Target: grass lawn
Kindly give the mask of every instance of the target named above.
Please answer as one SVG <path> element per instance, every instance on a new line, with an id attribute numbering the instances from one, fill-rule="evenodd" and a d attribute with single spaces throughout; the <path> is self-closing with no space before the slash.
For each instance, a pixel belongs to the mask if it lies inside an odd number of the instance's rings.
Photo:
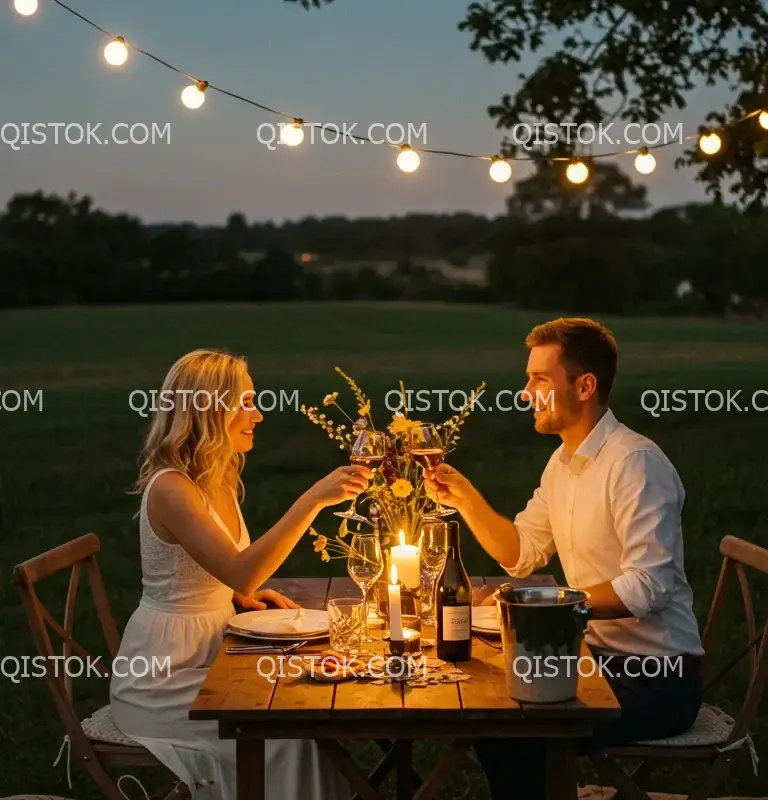
<path id="1" fill-rule="evenodd" d="M 140 597 L 136 498 L 128 495 L 147 422 L 128 406 L 131 391 L 158 389 L 171 361 L 195 347 L 223 347 L 247 354 L 256 388 L 298 393 L 299 403 L 319 404 L 325 393 L 339 389 L 342 399 L 352 400 L 333 368 L 337 364 L 353 376 L 373 399 L 373 413 L 385 422 L 384 396 L 402 378 L 409 389 L 470 389 L 487 380 L 486 404 L 501 390 L 518 390 L 524 383 L 524 334 L 548 315 L 492 308 L 393 304 L 278 304 L 32 310 L 0 313 L 0 390 L 43 390 L 43 411 L 0 411 L 0 657 L 34 654 L 11 572 L 16 563 L 90 530 L 102 539 L 101 565 L 118 624 L 122 627 Z M 620 420 L 658 442 L 676 466 L 688 493 L 684 519 L 687 572 L 695 594 L 697 615 L 704 620 L 720 564 L 718 542 L 726 532 L 768 545 L 766 510 L 768 412 L 747 411 L 694 409 L 653 415 L 642 408 L 643 391 L 669 389 L 740 390 L 738 406 L 749 406 L 754 391 L 768 388 L 768 326 L 728 324 L 715 321 L 603 319 L 616 333 L 621 351 L 620 372 L 612 406 Z M 293 408 L 266 413 L 244 473 L 247 491 L 243 510 L 253 538 L 269 528 L 308 485 L 343 462 L 341 452 Z M 0 796 L 36 792 L 93 800 L 99 796 L 86 774 L 73 764 L 75 790 L 67 790 L 64 770 L 51 768 L 63 734 L 44 680 L 0 678 Z M 513 516 L 533 491 L 549 455 L 560 441 L 534 433 L 529 412 L 474 411 L 450 462 L 463 469 L 500 510 Z M 299 545 L 279 572 L 279 576 L 343 574 L 342 563 L 321 564 L 308 539 Z M 470 573 L 502 574 L 464 529 L 463 552 Z M 485 797 L 482 778 L 470 763 L 444 796 Z M 744 635 L 743 612 L 736 601 L 727 610 L 719 646 L 735 646 Z M 759 794 L 747 760 L 739 761 L 726 788 L 733 794 Z M 87 710 L 106 700 L 106 687 L 94 678 L 74 682 Z M 743 675 L 724 683 L 719 700 L 733 711 L 743 692 Z M 87 642 L 93 642 L 94 621 L 86 606 L 78 622 Z M 768 586 L 756 582 L 758 612 L 768 604 Z M 762 761 L 768 761 L 764 720 L 756 742 Z M 326 511 L 317 527 L 333 531 L 335 518 Z M 446 406 L 429 414 L 437 421 L 454 413 Z M 768 393 L 757 397 L 758 405 L 768 408 Z M 431 748 L 421 748 L 421 758 L 431 758 Z"/>

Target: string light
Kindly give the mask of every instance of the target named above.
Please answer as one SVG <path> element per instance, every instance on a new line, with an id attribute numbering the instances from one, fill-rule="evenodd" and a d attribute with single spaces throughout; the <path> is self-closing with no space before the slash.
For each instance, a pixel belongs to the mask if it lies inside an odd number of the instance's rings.
<path id="1" fill-rule="evenodd" d="M 206 89 L 213 90 L 272 114 L 292 121 L 281 126 L 280 143 L 295 147 L 304 140 L 304 128 L 307 124 L 336 130 L 333 126 L 317 123 L 305 123 L 302 119 L 209 84 L 179 69 L 162 59 L 132 44 L 131 48 L 180 75 L 192 83 L 181 92 L 181 101 L 187 108 L 198 109 L 204 104 Z M 491 156 L 402 145 L 396 162 L 403 172 L 414 172 L 420 164 L 419 152 L 480 160 L 491 161 L 489 175 L 494 182 L 503 183 L 510 179 L 512 172 L 510 161 L 535 161 L 536 156 Z M 115 36 L 66 4 L 63 0 L 49 0 L 110 39 L 104 50 L 105 61 L 113 66 L 120 66 L 128 60 L 128 48 L 123 38 Z M 605 158 L 635 154 L 635 168 L 642 174 L 648 174 L 656 168 L 656 158 L 649 152 L 675 143 L 670 141 L 653 146 L 591 155 L 590 159 Z M 549 157 L 549 162 L 567 161 L 566 178 L 574 184 L 584 183 L 589 175 L 589 167 L 577 158 L 563 156 Z M 713 155 L 719 152 L 723 145 L 722 137 L 713 131 L 683 137 L 683 142 L 698 139 L 699 149 L 706 155 Z M 768 131 L 768 110 L 757 109 L 730 123 L 728 127 L 737 125 L 755 116 L 761 128 Z M 32 16 L 38 9 L 40 0 L 12 0 L 16 12 L 23 16 Z M 358 140 L 398 147 L 395 143 L 375 141 L 365 136 L 355 135 Z"/>
<path id="2" fill-rule="evenodd" d="M 298 146 L 304 139 L 303 120 L 297 119 L 292 122 L 292 123 L 282 126 L 281 130 L 280 141 L 284 144 L 290 146 Z"/>
<path id="3" fill-rule="evenodd" d="M 640 173 L 646 175 L 652 173 L 656 166 L 656 158 L 644 147 L 636 157 L 634 163 L 636 170 Z"/>
<path id="4" fill-rule="evenodd" d="M 707 155 L 712 155 L 716 153 L 721 149 L 722 141 L 719 135 L 714 132 L 707 132 L 709 133 L 702 134 L 699 140 L 699 146 L 702 152 Z"/>
<path id="5" fill-rule="evenodd" d="M 420 165 L 420 158 L 417 152 L 407 145 L 402 145 L 401 150 L 397 158 L 397 163 L 400 169 L 405 172 L 408 173 L 414 172 Z"/>
<path id="6" fill-rule="evenodd" d="M 207 87 L 207 82 L 200 81 L 195 84 L 188 86 L 182 91 L 181 96 L 182 103 L 188 108 L 193 110 L 201 107 L 205 100 L 205 91 Z"/>
<path id="7" fill-rule="evenodd" d="M 512 169 L 508 162 L 499 156 L 494 156 L 489 171 L 490 176 L 496 183 L 503 183 L 509 180 L 512 174 Z"/>
<path id="8" fill-rule="evenodd" d="M 17 13 L 23 16 L 32 16 L 38 9 L 38 0 L 14 0 L 14 7 Z"/>
<path id="9" fill-rule="evenodd" d="M 128 60 L 128 49 L 123 38 L 119 36 L 105 46 L 104 53 L 104 57 L 108 64 L 115 66 L 122 66 Z"/>
<path id="10" fill-rule="evenodd" d="M 568 164 L 566 171 L 566 176 L 569 181 L 575 184 L 580 184 L 585 182 L 589 174 L 589 170 L 585 163 L 579 160 L 575 160 Z"/>

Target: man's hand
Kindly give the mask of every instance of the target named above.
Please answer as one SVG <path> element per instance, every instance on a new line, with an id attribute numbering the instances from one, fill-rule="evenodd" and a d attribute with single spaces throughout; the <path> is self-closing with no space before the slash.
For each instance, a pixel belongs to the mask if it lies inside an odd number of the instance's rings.
<path id="1" fill-rule="evenodd" d="M 427 495 L 433 500 L 447 506 L 455 508 L 461 512 L 467 505 L 476 493 L 476 491 L 470 481 L 452 466 L 442 463 L 434 470 L 424 472 L 424 484 Z"/>
<path id="2" fill-rule="evenodd" d="M 271 606 L 286 609 L 295 609 L 300 608 L 298 604 L 276 591 L 268 589 L 253 592 L 252 594 L 246 596 L 238 593 L 234 593 L 233 601 L 237 605 L 246 610 L 265 610 Z"/>

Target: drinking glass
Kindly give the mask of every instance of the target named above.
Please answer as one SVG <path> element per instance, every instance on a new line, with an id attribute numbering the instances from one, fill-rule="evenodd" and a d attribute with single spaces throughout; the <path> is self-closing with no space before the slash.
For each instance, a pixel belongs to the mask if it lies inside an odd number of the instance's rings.
<path id="1" fill-rule="evenodd" d="M 350 464 L 367 466 L 375 471 L 383 463 L 386 451 L 386 438 L 383 432 L 364 430 L 359 433 L 350 453 Z M 356 498 L 351 501 L 349 509 L 342 512 L 333 512 L 339 517 L 365 523 L 369 520 L 356 512 Z"/>
<path id="2" fill-rule="evenodd" d="M 432 424 L 421 424 L 409 430 L 409 442 L 411 457 L 426 470 L 433 470 L 444 460 L 444 449 L 442 439 L 438 430 Z M 455 514 L 457 510 L 443 507 L 439 502 L 439 493 L 438 502 L 434 510 L 424 517 L 425 519 L 445 517 Z"/>
<path id="3" fill-rule="evenodd" d="M 363 532 L 354 535 L 351 541 L 352 551 L 348 557 L 347 566 L 349 575 L 360 588 L 363 594 L 363 601 L 365 626 L 362 635 L 362 643 L 368 643 L 375 641 L 370 635 L 367 628 L 369 618 L 368 613 L 370 589 L 379 579 L 383 571 L 384 564 L 378 532 Z"/>
<path id="4" fill-rule="evenodd" d="M 435 587 L 437 579 L 443 567 L 446 555 L 447 528 L 450 523 L 440 522 L 427 522 L 423 525 L 420 537 L 420 552 L 422 595 L 422 620 L 425 625 L 436 626 Z"/>
<path id="5" fill-rule="evenodd" d="M 328 601 L 328 613 L 330 648 L 342 654 L 349 655 L 355 655 L 360 652 L 364 628 L 364 603 L 357 598 L 335 598 Z"/>

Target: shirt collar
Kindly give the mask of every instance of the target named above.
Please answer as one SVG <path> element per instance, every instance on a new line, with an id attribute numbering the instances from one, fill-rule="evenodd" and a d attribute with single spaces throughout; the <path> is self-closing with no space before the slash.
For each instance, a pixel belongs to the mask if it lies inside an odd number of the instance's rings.
<path id="1" fill-rule="evenodd" d="M 619 423 L 612 411 L 608 409 L 582 442 L 572 456 L 568 456 L 563 448 L 561 452 L 560 459 L 562 463 L 570 466 L 572 472 L 579 475 L 589 461 L 595 459 L 610 436 L 617 428 Z"/>

